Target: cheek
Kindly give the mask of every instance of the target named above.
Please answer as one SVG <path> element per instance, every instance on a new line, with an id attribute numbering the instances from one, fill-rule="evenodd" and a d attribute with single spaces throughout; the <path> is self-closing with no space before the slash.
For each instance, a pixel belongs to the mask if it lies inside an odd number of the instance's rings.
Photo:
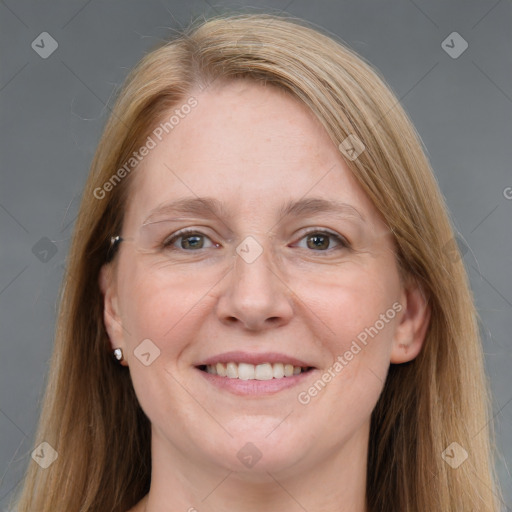
<path id="1" fill-rule="evenodd" d="M 125 269 L 125 275 L 130 276 L 120 291 L 120 295 L 123 299 L 121 306 L 123 321 L 131 345 L 137 344 L 146 338 L 152 339 L 166 354 L 179 351 L 190 333 L 197 325 L 197 317 L 208 304 L 206 293 L 215 282 L 214 277 L 198 279 L 193 273 L 177 272 L 163 272 L 161 268 L 153 269 L 134 265 Z"/>
<path id="2" fill-rule="evenodd" d="M 364 267 L 352 265 L 350 269 L 348 265 L 338 271 L 323 275 L 316 276 L 314 280 L 309 277 L 299 277 L 295 281 L 293 287 L 296 294 L 310 310 L 310 315 L 321 321 L 324 330 L 331 342 L 337 345 L 334 340 L 339 340 L 341 350 L 347 340 L 355 339 L 361 332 L 377 323 L 377 328 L 382 334 L 390 332 L 396 313 L 391 306 L 399 297 L 399 277 L 391 268 L 385 273 L 378 268 Z M 384 325 L 380 319 L 381 314 L 385 316 Z M 386 315 L 390 307 L 392 311 Z"/>
<path id="3" fill-rule="evenodd" d="M 344 393 L 348 390 L 355 391 L 345 398 L 349 402 L 354 398 L 355 402 L 366 393 L 370 397 L 378 394 L 385 380 L 390 362 L 393 338 L 399 312 L 401 307 L 397 300 L 399 296 L 399 278 L 390 269 L 386 274 L 378 268 L 347 267 L 340 272 L 315 280 L 314 286 L 309 280 L 304 279 L 295 282 L 294 289 L 307 307 L 303 307 L 304 317 L 310 319 L 310 329 L 318 333 L 319 347 L 324 354 L 325 370 L 329 373 L 325 375 L 329 387 Z"/>
<path id="4" fill-rule="evenodd" d="M 182 276 L 176 273 L 170 278 L 165 279 L 161 273 L 134 266 L 126 269 L 124 275 L 131 276 L 124 283 L 119 293 L 124 299 L 121 306 L 123 323 L 128 351 L 127 357 L 134 388 L 142 408 L 155 424 L 165 424 L 169 417 L 182 418 L 193 416 L 195 404 L 180 385 L 178 366 L 189 346 L 191 341 L 197 338 L 197 329 L 205 308 L 210 304 L 205 294 L 209 288 L 205 282 L 200 286 L 192 286 L 193 280 L 192 276 Z M 146 366 L 142 353 L 149 353 L 149 364 Z M 175 429 L 179 430 L 181 424 L 177 422 Z M 149 339 L 154 345 L 148 344 Z M 143 352 L 139 347 L 145 347 Z"/>

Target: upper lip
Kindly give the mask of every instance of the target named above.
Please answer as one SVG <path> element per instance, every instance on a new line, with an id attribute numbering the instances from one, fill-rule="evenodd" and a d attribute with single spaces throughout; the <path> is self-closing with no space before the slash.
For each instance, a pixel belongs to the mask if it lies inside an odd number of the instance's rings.
<path id="1" fill-rule="evenodd" d="M 211 365 L 219 363 L 226 364 L 230 362 L 251 364 L 256 365 L 266 363 L 275 363 L 292 364 L 293 366 L 308 367 L 313 367 L 313 365 L 291 356 L 282 353 L 268 352 L 259 353 L 253 352 L 231 351 L 209 357 L 201 362 L 196 366 Z"/>

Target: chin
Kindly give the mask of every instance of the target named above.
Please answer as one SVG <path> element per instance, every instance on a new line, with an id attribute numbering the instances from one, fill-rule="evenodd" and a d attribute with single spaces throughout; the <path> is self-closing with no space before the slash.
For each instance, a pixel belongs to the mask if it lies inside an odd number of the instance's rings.
<path id="1" fill-rule="evenodd" d="M 257 421 L 247 423 L 243 429 L 241 424 L 236 432 L 229 430 L 233 437 L 228 440 L 223 444 L 216 443 L 209 455 L 214 464 L 223 461 L 222 466 L 238 474 L 245 479 L 268 481 L 269 473 L 277 473 L 289 471 L 303 459 L 305 452 L 310 452 L 310 447 L 304 445 L 304 440 L 307 436 L 300 435 L 296 428 L 286 428 L 279 432 L 279 426 L 276 430 L 277 423 L 273 417 L 273 430 L 259 427 Z"/>

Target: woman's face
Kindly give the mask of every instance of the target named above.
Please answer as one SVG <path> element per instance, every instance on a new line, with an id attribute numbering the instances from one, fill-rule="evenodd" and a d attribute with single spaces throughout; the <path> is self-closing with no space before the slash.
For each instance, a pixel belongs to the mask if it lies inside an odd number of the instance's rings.
<path id="1" fill-rule="evenodd" d="M 313 115 L 299 102 L 279 90 L 243 79 L 193 93 L 198 103 L 161 140 L 153 133 L 155 145 L 135 170 L 123 226 L 123 238 L 112 270 L 105 265 L 100 279 L 105 298 L 105 322 L 113 347 L 121 347 L 141 406 L 152 423 L 154 447 L 178 460 L 186 457 L 190 463 L 258 474 L 268 471 L 299 472 L 337 454 L 352 454 L 351 446 L 367 445 L 370 416 L 382 389 L 390 362 L 401 362 L 414 358 L 421 348 L 420 298 L 401 286 L 390 231 L 351 174 L 342 154 Z"/>

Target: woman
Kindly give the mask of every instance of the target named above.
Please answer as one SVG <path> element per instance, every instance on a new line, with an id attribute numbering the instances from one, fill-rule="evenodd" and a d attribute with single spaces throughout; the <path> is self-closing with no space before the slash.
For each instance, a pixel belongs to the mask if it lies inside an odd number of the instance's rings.
<path id="1" fill-rule="evenodd" d="M 415 130 L 384 81 L 357 55 L 331 38 L 297 21 L 268 15 L 239 15 L 212 19 L 190 27 L 182 36 L 147 55 L 127 79 L 97 150 L 78 216 L 65 279 L 52 366 L 36 446 L 56 451 L 50 464 L 31 464 L 18 505 L 18 511 L 125 511 L 301 510 L 329 512 L 498 511 L 490 441 L 488 397 L 474 307 L 463 264 L 454 254 L 453 233 L 445 206 Z"/>

